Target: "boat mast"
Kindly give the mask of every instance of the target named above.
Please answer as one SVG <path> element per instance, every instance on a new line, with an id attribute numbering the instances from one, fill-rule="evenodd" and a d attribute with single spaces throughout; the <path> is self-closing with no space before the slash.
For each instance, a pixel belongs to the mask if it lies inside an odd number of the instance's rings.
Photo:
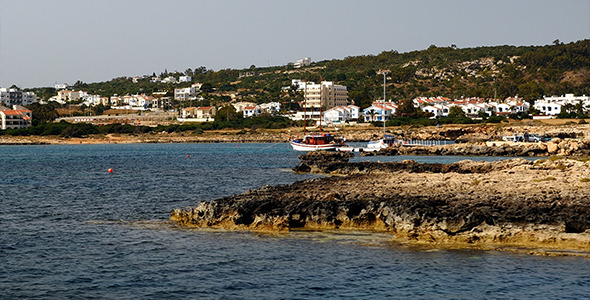
<path id="1" fill-rule="evenodd" d="M 386 75 L 388 74 L 388 70 L 384 70 L 380 72 L 383 74 L 383 108 L 382 112 L 383 112 L 382 116 L 383 122 L 383 137 L 385 140 L 386 130 L 385 111 L 386 91 Z"/>
<path id="2" fill-rule="evenodd" d="M 320 75 L 320 90 L 319 94 L 320 102 L 319 100 L 320 108 L 319 121 L 320 131 L 320 136 L 322 133 L 322 92 L 323 86 L 322 82 L 322 78 Z"/>
<path id="3" fill-rule="evenodd" d="M 303 136 L 305 139 L 306 131 L 306 113 L 307 115 L 306 108 L 306 102 L 307 94 L 306 96 L 307 84 L 307 80 L 305 80 L 304 83 L 304 131 Z"/>

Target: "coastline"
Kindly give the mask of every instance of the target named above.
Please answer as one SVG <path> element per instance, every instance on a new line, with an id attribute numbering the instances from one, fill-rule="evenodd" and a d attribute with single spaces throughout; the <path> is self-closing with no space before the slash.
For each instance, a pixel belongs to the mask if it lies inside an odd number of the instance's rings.
<path id="1" fill-rule="evenodd" d="M 294 230 L 362 230 L 392 233 L 392 242 L 423 247 L 444 248 L 470 248 L 520 252 L 545 255 L 567 255 L 590 256 L 590 172 L 590 161 L 569 159 L 551 159 L 534 162 L 518 159 L 495 162 L 478 162 L 466 161 L 450 164 L 422 164 L 411 161 L 396 163 L 348 163 L 344 154 L 332 154 L 324 160 L 315 153 L 304 158 L 296 170 L 340 175 L 297 182 L 286 186 L 269 186 L 209 202 L 199 202 L 196 207 L 173 210 L 170 219 L 181 226 L 278 233 L 287 233 Z"/>
<path id="2" fill-rule="evenodd" d="M 128 134 L 96 134 L 83 137 L 37 136 L 16 136 L 0 135 L 0 145 L 41 145 L 64 144 L 102 144 L 125 143 L 260 143 L 275 143 L 286 142 L 290 136 L 303 135 L 303 128 L 287 128 L 285 129 L 235 129 L 215 130 L 198 133 L 187 132 L 175 133 L 162 132 L 158 133 Z M 533 121 L 494 124 L 457 125 L 431 126 L 411 126 L 387 127 L 387 133 L 405 140 L 440 140 L 455 141 L 459 143 L 484 143 L 491 140 L 498 140 L 503 136 L 526 132 L 538 134 L 548 137 L 564 139 L 590 139 L 590 124 L 551 125 Z M 383 134 L 383 127 L 375 127 L 370 124 L 360 124 L 355 126 L 327 127 L 323 131 L 344 136 L 350 142 L 365 142 L 381 138 Z M 318 131 L 318 128 L 309 128 L 308 131 Z"/>

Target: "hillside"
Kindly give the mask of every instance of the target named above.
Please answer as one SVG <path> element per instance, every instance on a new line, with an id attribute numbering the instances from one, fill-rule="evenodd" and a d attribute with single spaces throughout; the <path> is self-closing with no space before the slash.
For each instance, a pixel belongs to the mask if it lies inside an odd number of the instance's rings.
<path id="1" fill-rule="evenodd" d="M 431 46 L 424 50 L 401 53 L 394 51 L 385 51 L 377 55 L 353 56 L 342 59 L 314 62 L 311 66 L 295 69 L 292 65 L 263 68 L 252 67 L 244 70 L 229 69 L 216 71 L 201 67 L 183 72 L 151 74 L 133 84 L 132 78 L 120 77 L 107 82 L 89 83 L 78 82 L 72 87 L 105 96 L 167 91 L 172 95 L 175 87 L 186 87 L 193 83 L 204 83 L 206 88 L 204 94 L 207 104 L 228 101 L 233 93 L 235 98 L 259 103 L 273 101 L 287 102 L 298 99 L 302 95 L 281 93 L 281 87 L 290 85 L 292 79 L 306 79 L 311 81 L 328 80 L 348 87 L 349 97 L 358 105 L 364 107 L 374 100 L 383 97 L 383 78 L 377 71 L 390 70 L 387 80 L 387 97 L 396 100 L 411 99 L 418 96 L 446 96 L 452 98 L 466 97 L 501 98 L 518 95 L 532 101 L 546 95 L 559 95 L 567 93 L 590 95 L 590 39 L 564 44 L 556 40 L 552 45 L 540 46 L 502 46 L 467 48 Z M 178 84 L 153 83 L 148 79 L 152 76 L 185 75 L 192 75 L 193 82 Z M 42 98 L 47 98 L 56 92 L 51 88 L 32 89 Z M 251 72 L 256 75 L 248 77 L 239 77 L 243 72 Z"/>

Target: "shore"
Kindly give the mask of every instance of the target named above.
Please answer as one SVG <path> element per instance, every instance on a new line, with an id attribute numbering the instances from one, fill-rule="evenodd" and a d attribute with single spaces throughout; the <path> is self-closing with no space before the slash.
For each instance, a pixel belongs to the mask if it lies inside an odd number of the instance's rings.
<path id="1" fill-rule="evenodd" d="M 295 169 L 300 172 L 312 172 L 339 175 L 303 181 L 284 186 L 267 186 L 238 195 L 223 198 L 208 202 L 199 202 L 196 207 L 173 210 L 170 219 L 182 226 L 265 232 L 288 232 L 294 230 L 363 230 L 391 232 L 393 241 L 406 244 L 442 248 L 469 248 L 502 250 L 551 255 L 575 255 L 590 256 L 590 161 L 569 159 L 552 159 L 533 162 L 521 159 L 492 162 L 480 162 L 464 161 L 452 164 L 421 164 L 411 161 L 396 163 L 349 163 L 345 154 L 328 154 L 312 153 L 302 157 L 302 163 Z"/>
<path id="2" fill-rule="evenodd" d="M 241 143 L 254 142 L 275 143 L 286 142 L 290 136 L 303 135 L 303 128 L 285 128 L 287 129 L 223 130 L 206 131 L 202 133 L 185 132 L 179 133 L 170 133 L 166 132 L 138 134 L 97 134 L 79 138 L 68 138 L 57 136 L 16 136 L 0 135 L 0 145 L 98 144 L 121 143 Z M 492 140 L 500 140 L 502 136 L 526 132 L 552 138 L 568 139 L 590 139 L 590 124 L 548 124 L 537 121 L 518 121 L 509 123 L 491 124 L 430 126 L 410 126 L 390 127 L 386 128 L 386 133 L 405 140 L 441 140 L 454 141 L 460 143 L 481 143 Z M 326 127 L 324 131 L 344 136 L 349 142 L 364 142 L 381 138 L 383 134 L 383 128 L 373 126 L 369 124 L 361 124 L 354 126 L 350 126 Z M 318 128 L 308 128 L 308 131 L 318 131 Z"/>

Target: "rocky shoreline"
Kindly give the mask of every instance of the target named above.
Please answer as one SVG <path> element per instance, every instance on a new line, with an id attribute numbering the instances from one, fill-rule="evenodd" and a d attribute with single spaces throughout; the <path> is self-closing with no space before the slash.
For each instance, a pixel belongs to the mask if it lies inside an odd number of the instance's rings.
<path id="1" fill-rule="evenodd" d="M 377 152 L 364 152 L 360 155 L 369 156 L 381 155 L 383 156 L 406 155 L 442 155 L 465 156 L 501 156 L 524 157 L 542 157 L 554 155 L 565 156 L 590 156 L 590 139 L 583 140 L 577 139 L 565 139 L 555 138 L 548 142 L 526 143 L 502 142 L 498 141 L 492 142 L 482 142 L 427 146 L 416 146 L 408 147 L 399 145 L 381 150 Z"/>
<path id="2" fill-rule="evenodd" d="M 172 133 L 167 132 L 136 134 L 99 134 L 76 138 L 68 138 L 57 136 L 16 136 L 0 135 L 0 144 L 5 145 L 92 144 L 125 143 L 279 143 L 288 141 L 288 137 L 303 133 L 303 128 L 272 129 L 216 130 L 199 133 L 190 132 Z M 500 140 L 502 136 L 526 132 L 538 134 L 544 137 L 566 139 L 590 139 L 590 124 L 551 125 L 529 121 L 522 121 L 508 124 L 447 125 L 441 126 L 410 126 L 388 127 L 386 132 L 404 140 L 441 140 L 454 141 L 460 144 L 479 144 L 494 140 Z M 379 127 L 374 127 L 370 124 L 360 124 L 355 126 L 345 126 L 337 128 L 326 128 L 325 130 L 343 135 L 350 142 L 365 142 L 383 137 L 383 129 Z M 307 130 L 314 130 L 312 127 Z"/>
<path id="3" fill-rule="evenodd" d="M 294 230 L 366 230 L 392 232 L 392 240 L 402 243 L 439 247 L 514 250 L 546 254 L 590 255 L 590 161 L 569 159 L 552 159 L 533 162 L 521 159 L 492 162 L 463 161 L 451 164 L 424 164 L 408 161 L 393 163 L 375 163 L 371 162 L 351 163 L 347 161 L 350 154 L 338 153 L 311 153 L 301 157 L 301 164 L 294 169 L 299 172 L 312 172 L 339 175 L 302 181 L 283 186 L 267 186 L 238 195 L 218 199 L 210 202 L 202 201 L 196 207 L 173 210 L 170 219 L 182 226 L 187 226 L 268 232 L 288 232 Z"/>

